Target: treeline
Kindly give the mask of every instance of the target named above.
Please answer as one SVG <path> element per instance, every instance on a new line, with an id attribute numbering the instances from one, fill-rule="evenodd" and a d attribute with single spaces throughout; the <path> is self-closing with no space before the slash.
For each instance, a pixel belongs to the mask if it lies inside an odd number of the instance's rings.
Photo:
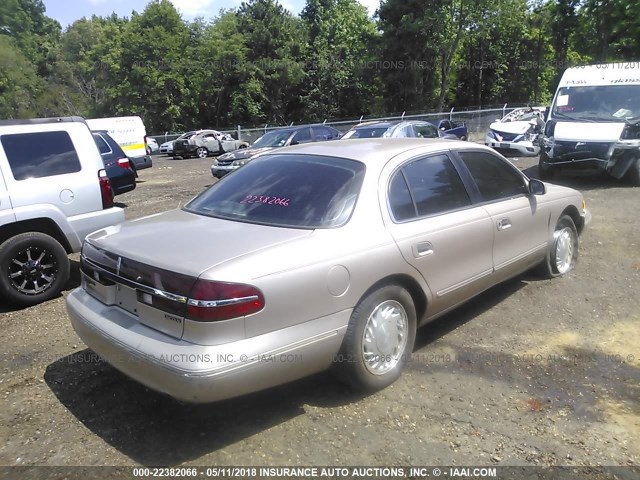
<path id="1" fill-rule="evenodd" d="M 0 118 L 69 115 L 97 116 L 142 115 L 149 131 L 176 131 L 194 127 L 273 124 L 341 118 L 384 113 L 523 102 L 547 103 L 563 70 L 570 65 L 617 60 L 637 60 L 640 50 L 640 3 L 636 0 L 382 0 L 374 20 L 357 0 L 308 0 L 300 16 L 293 15 L 276 0 L 249 0 L 234 10 L 222 10 L 215 18 L 185 21 L 168 0 L 152 0 L 141 13 L 133 12 L 129 19 L 116 16 L 82 18 L 63 31 L 57 21 L 47 17 L 42 0 L 2 0 L 0 7 Z"/>

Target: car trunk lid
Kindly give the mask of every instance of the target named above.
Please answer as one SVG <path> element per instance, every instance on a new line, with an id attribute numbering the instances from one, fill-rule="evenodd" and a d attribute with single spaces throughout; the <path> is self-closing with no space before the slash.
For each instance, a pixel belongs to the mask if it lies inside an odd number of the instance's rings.
<path id="1" fill-rule="evenodd" d="M 140 322 L 174 337 L 182 338 L 188 299 L 197 280 L 201 273 L 227 261 L 311 234 L 312 231 L 263 226 L 212 218 L 179 210 L 175 210 L 123 224 L 90 235 L 83 249 L 81 261 L 83 288 L 93 296 L 105 304 L 119 307 L 138 317 Z"/>

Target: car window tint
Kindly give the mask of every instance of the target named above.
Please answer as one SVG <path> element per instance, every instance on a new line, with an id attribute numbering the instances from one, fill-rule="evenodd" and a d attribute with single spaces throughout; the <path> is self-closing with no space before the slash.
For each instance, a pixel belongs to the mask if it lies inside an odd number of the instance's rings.
<path id="1" fill-rule="evenodd" d="M 330 140 L 337 137 L 334 131 L 328 128 L 324 127 L 313 127 L 315 141 L 319 141 Z"/>
<path id="2" fill-rule="evenodd" d="M 416 132 L 416 136 L 420 138 L 439 138 L 438 128 L 432 125 L 414 125 L 414 131 Z"/>
<path id="3" fill-rule="evenodd" d="M 390 183 L 389 190 L 389 203 L 393 217 L 397 221 L 404 221 L 416 217 L 417 215 L 413 201 L 406 181 L 401 171 L 398 171 L 393 177 Z"/>
<path id="4" fill-rule="evenodd" d="M 508 198 L 526 193 L 525 192 L 525 183 L 523 177 L 502 159 L 488 152 L 461 151 L 459 154 L 474 180 L 481 194 L 483 201 L 491 201 L 503 198 Z"/>
<path id="5" fill-rule="evenodd" d="M 93 134 L 94 140 L 101 154 L 107 154 L 111 153 L 111 149 L 103 137 L 99 134 Z"/>
<path id="6" fill-rule="evenodd" d="M 417 208 L 417 212 L 419 216 L 431 215 L 468 206 L 471 202 L 461 179 L 447 155 L 435 155 L 415 161 L 401 168 L 409 185 L 410 191 Z"/>
<path id="7" fill-rule="evenodd" d="M 305 129 L 298 131 L 294 136 L 292 142 L 302 143 L 309 142 L 312 140 L 310 128 L 305 128 Z"/>
<path id="8" fill-rule="evenodd" d="M 187 211 L 226 219 L 277 226 L 299 228 L 329 228 L 342 225 L 349 219 L 361 187 L 365 171 L 364 164 L 348 159 L 310 155 L 265 155 L 256 159 L 224 178 L 184 207 Z"/>
<path id="9" fill-rule="evenodd" d="M 68 132 L 62 131 L 54 131 L 52 132 L 43 132 L 19 134 L 9 134 L 1 136 L 1 142 L 10 165 L 13 175 L 16 180 L 45 177 L 77 172 L 81 170 L 81 165 Z"/>

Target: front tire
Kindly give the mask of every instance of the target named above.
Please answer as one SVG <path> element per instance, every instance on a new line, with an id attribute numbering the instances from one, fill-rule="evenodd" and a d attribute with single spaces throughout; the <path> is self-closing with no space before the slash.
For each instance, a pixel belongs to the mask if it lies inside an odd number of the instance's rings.
<path id="1" fill-rule="evenodd" d="M 539 274 L 545 278 L 552 278 L 567 274 L 574 269 L 578 256 L 579 243 L 577 230 L 575 224 L 570 216 L 563 215 L 559 218 L 554 231 L 552 243 L 542 264 L 537 269 Z"/>
<path id="2" fill-rule="evenodd" d="M 546 180 L 550 179 L 554 176 L 555 172 L 553 167 L 548 164 L 549 157 L 545 153 L 541 152 L 539 157 L 538 172 L 539 178 L 542 180 Z"/>
<path id="3" fill-rule="evenodd" d="M 640 186 L 640 158 L 636 158 L 632 164 L 629 168 L 626 175 L 629 182 L 634 186 Z"/>
<path id="4" fill-rule="evenodd" d="M 332 368 L 338 378 L 356 390 L 373 391 L 383 389 L 397 380 L 413 349 L 417 323 L 414 302 L 408 291 L 397 285 L 387 285 L 374 291 L 361 300 L 352 313 L 340 351 Z"/>
<path id="5" fill-rule="evenodd" d="M 62 245 L 51 236 L 38 232 L 27 232 L 13 237 L 5 241 L 0 247 L 0 293 L 13 304 L 24 306 L 34 305 L 58 296 L 68 281 L 70 268 L 67 254 Z"/>

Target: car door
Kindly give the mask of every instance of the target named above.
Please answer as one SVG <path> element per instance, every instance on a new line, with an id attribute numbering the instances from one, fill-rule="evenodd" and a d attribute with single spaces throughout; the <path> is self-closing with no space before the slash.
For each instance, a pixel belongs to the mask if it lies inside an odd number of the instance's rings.
<path id="1" fill-rule="evenodd" d="M 497 279 L 501 280 L 523 271 L 543 258 L 546 253 L 548 238 L 549 209 L 544 202 L 539 202 L 537 197 L 528 193 L 527 179 L 508 161 L 491 152 L 466 150 L 457 153 L 477 188 L 478 201 L 491 217 L 494 231 L 493 260 Z"/>
<path id="2" fill-rule="evenodd" d="M 209 132 L 203 134 L 197 143 L 201 143 L 201 145 L 205 147 L 210 153 L 215 153 L 220 151 L 220 142 L 218 141 L 218 137 L 215 133 Z"/>
<path id="3" fill-rule="evenodd" d="M 441 153 L 410 160 L 395 171 L 391 176 L 387 187 L 390 216 L 389 230 L 406 261 L 421 273 L 433 294 L 433 298 L 429 305 L 428 315 L 439 313 L 452 307 L 490 286 L 493 269 L 492 251 L 493 243 L 493 224 L 485 208 L 474 206 L 457 170 L 448 154 Z"/>

